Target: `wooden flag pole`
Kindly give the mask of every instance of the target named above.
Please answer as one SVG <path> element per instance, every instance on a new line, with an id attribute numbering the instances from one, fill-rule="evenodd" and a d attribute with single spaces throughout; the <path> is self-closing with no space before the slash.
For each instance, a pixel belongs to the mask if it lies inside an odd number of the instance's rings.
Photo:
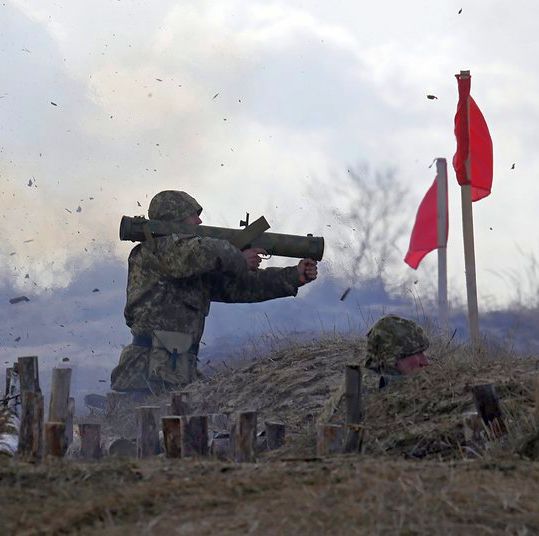
<path id="1" fill-rule="evenodd" d="M 465 265 L 469 326 L 471 340 L 473 345 L 477 346 L 480 340 L 479 327 L 479 321 L 477 291 L 475 263 L 473 217 L 471 190 L 471 184 L 461 185 L 462 217 Z"/>
<path id="2" fill-rule="evenodd" d="M 447 284 L 447 221 L 448 217 L 447 210 L 447 163 L 445 158 L 436 158 L 437 178 L 437 212 L 438 278 L 438 319 L 440 327 L 443 333 L 447 335 L 449 331 L 448 293 Z"/>
<path id="3" fill-rule="evenodd" d="M 468 184 L 461 185 L 461 193 L 462 215 L 466 281 L 469 323 L 470 337 L 472 343 L 474 347 L 478 346 L 480 339 L 478 306 L 475 261 L 473 219 L 473 215 L 471 189 L 471 160 L 469 150 L 465 165 Z M 470 78 L 470 71 L 461 70 L 458 78 Z M 469 137 L 469 99 L 467 105 L 467 117 L 468 139 Z"/>

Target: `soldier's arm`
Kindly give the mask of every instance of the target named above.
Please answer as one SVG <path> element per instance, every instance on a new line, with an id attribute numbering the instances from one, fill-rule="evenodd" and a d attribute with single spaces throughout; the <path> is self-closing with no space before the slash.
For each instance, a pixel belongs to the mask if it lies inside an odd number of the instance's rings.
<path id="1" fill-rule="evenodd" d="M 185 278 L 215 272 L 241 277 L 247 274 L 247 264 L 240 250 L 233 246 L 228 241 L 205 237 L 194 237 L 184 238 L 173 235 L 158 239 L 154 252 L 149 245 L 145 250 L 149 261 L 157 261 L 161 273 L 174 278 Z"/>
<path id="2" fill-rule="evenodd" d="M 297 266 L 291 266 L 283 268 L 269 268 L 247 272 L 240 276 L 234 276 L 222 273 L 209 274 L 208 278 L 210 282 L 210 296 L 212 301 L 235 303 L 259 302 L 281 297 L 296 296 L 298 291 L 298 287 L 302 285 Z"/>

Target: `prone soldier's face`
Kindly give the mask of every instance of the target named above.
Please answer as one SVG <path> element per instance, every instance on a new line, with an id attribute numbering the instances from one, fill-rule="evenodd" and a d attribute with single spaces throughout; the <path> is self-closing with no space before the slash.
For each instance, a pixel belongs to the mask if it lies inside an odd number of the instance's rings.
<path id="1" fill-rule="evenodd" d="M 404 375 L 413 374 L 417 372 L 423 368 L 430 365 L 428 358 L 423 352 L 416 354 L 397 360 L 396 364 L 396 368 Z"/>
<path id="2" fill-rule="evenodd" d="M 182 220 L 182 223 L 186 224 L 195 225 L 200 225 L 202 222 L 198 214 L 195 213 Z"/>

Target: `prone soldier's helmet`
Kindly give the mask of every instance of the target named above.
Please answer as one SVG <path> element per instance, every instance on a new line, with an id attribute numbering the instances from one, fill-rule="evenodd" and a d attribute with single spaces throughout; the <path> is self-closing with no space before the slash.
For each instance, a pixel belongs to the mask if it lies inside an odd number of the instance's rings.
<path id="1" fill-rule="evenodd" d="M 166 221 L 175 220 L 182 220 L 194 214 L 200 215 L 202 208 L 195 199 L 185 192 L 173 190 L 166 190 L 160 192 L 153 197 L 149 205 L 148 214 L 149 219 L 166 220 Z"/>
<path id="2" fill-rule="evenodd" d="M 396 360 L 425 351 L 429 346 L 429 341 L 422 328 L 413 321 L 393 315 L 389 315 L 382 318 L 376 322 L 367 334 L 367 357 L 365 366 L 380 373 L 388 373 L 399 374 L 395 366 Z"/>

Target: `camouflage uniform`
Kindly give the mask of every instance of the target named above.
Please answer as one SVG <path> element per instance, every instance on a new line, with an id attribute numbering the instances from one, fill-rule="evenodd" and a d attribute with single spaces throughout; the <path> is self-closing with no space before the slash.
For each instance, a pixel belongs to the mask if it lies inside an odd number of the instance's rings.
<path id="1" fill-rule="evenodd" d="M 129 256 L 127 299 L 124 315 L 133 335 L 133 342 L 122 350 L 119 365 L 111 372 L 112 388 L 119 391 L 152 389 L 158 391 L 189 383 L 196 377 L 196 355 L 211 301 L 234 303 L 255 302 L 296 295 L 300 284 L 297 266 L 249 271 L 241 251 L 225 240 L 175 234 L 148 240 L 135 246 Z M 202 207 L 187 193 L 175 191 L 164 191 L 156 195 L 151 201 L 148 212 L 149 219 L 182 220 L 194 214 L 200 214 Z"/>
<path id="2" fill-rule="evenodd" d="M 425 351 L 429 346 L 429 341 L 422 328 L 412 321 L 397 316 L 389 315 L 378 320 L 367 333 L 367 348 L 364 365 L 368 369 L 362 380 L 362 390 L 364 395 L 373 395 L 382 388 L 405 378 L 395 366 L 396 360 Z M 318 422 L 345 423 L 345 387 L 343 382 L 323 406 L 318 418 Z"/>

